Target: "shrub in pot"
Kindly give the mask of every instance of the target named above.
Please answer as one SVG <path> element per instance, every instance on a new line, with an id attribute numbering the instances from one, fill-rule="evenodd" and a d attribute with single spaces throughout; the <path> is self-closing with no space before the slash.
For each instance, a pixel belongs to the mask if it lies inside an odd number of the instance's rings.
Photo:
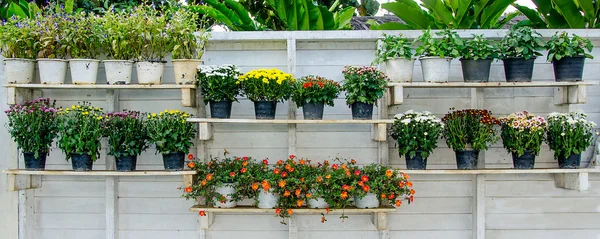
<path id="1" fill-rule="evenodd" d="M 342 72 L 344 76 L 343 87 L 342 87 L 346 92 L 346 103 L 351 107 L 353 119 L 364 120 L 372 119 L 373 109 L 373 105 L 377 105 L 378 99 L 382 98 L 386 90 L 386 86 L 388 79 L 384 73 L 371 66 L 345 66 Z"/>
<path id="2" fill-rule="evenodd" d="M 5 111 L 8 119 L 7 128 L 12 138 L 17 144 L 18 148 L 22 150 L 24 158 L 26 170 L 45 170 L 46 157 L 50 151 L 50 147 L 53 141 L 57 136 L 59 124 L 57 116 L 57 110 L 55 107 L 55 100 L 45 99 L 41 98 L 31 102 L 27 102 L 22 105 L 11 105 L 9 109 Z"/>
<path id="3" fill-rule="evenodd" d="M 492 116 L 490 111 L 483 109 L 466 109 L 464 110 L 456 110 L 446 114 L 441 120 L 444 124 L 443 137 L 446 141 L 447 145 L 455 151 L 458 169 L 477 169 L 478 156 L 480 151 L 485 150 L 499 139 L 496 134 L 496 126 L 500 125 L 500 121 Z"/>
<path id="4" fill-rule="evenodd" d="M 538 51 L 542 50 L 545 44 L 542 39 L 539 33 L 527 26 L 514 26 L 506 36 L 500 41 L 500 51 L 504 66 L 506 81 L 509 82 L 530 82 L 532 79 L 535 57 L 543 55 Z"/>
<path id="5" fill-rule="evenodd" d="M 440 31 L 435 33 L 441 39 L 434 38 L 430 30 L 426 30 L 416 40 L 422 44 L 416 48 L 416 52 L 420 57 L 420 58 L 424 81 L 429 82 L 448 82 L 450 77 L 451 60 L 460 56 L 459 48 L 460 50 L 463 44 L 462 40 L 456 32 L 449 30 Z"/>
<path id="6" fill-rule="evenodd" d="M 227 65 L 215 65 L 205 66 L 203 65 L 198 67 L 198 79 L 204 102 L 210 105 L 210 114 L 212 118 L 230 118 L 231 114 L 232 104 L 233 101 L 237 101 L 236 96 L 240 95 L 240 89 L 238 81 L 238 77 L 242 74 L 239 68 L 233 65 L 225 64 Z"/>
<path id="7" fill-rule="evenodd" d="M 394 170 L 389 167 L 375 164 L 370 164 L 360 169 L 358 173 L 360 177 L 354 188 L 355 204 L 357 208 L 374 208 L 379 207 L 380 202 L 386 204 L 391 204 L 400 207 L 402 203 L 402 200 L 407 200 L 409 203 L 413 201 L 415 192 L 412 188 L 412 182 L 408 181 L 408 176 L 405 174 Z"/>
<path id="8" fill-rule="evenodd" d="M 136 31 L 134 23 L 130 22 L 132 19 L 128 18 L 129 15 L 124 12 L 111 10 L 112 11 L 106 11 L 101 19 L 103 34 L 105 38 L 102 45 L 108 59 L 102 61 L 104 65 L 106 75 L 107 83 L 113 85 L 127 85 L 131 83 L 134 60 L 134 51 L 131 39 L 135 39 L 137 31 Z"/>
<path id="9" fill-rule="evenodd" d="M 513 163 L 515 169 L 530 169 L 534 168 L 535 157 L 539 154 L 541 144 L 545 139 L 545 132 L 547 125 L 546 120 L 542 117 L 533 115 L 526 111 L 513 113 L 506 117 L 500 118 L 501 124 L 501 136 L 504 148 L 508 150 L 508 152 L 512 154 Z"/>
<path id="10" fill-rule="evenodd" d="M 61 121 L 59 129 L 60 135 L 58 142 L 58 146 L 65 154 L 67 160 L 71 160 L 74 171 L 91 171 L 93 164 L 100 156 L 100 152 L 102 135 L 102 124 L 104 116 L 101 108 L 93 107 L 89 102 L 85 102 L 79 105 L 74 105 L 59 112 Z"/>
<path id="11" fill-rule="evenodd" d="M 65 35 L 65 30 L 71 22 L 66 19 L 62 13 L 48 13 L 38 18 L 39 24 L 36 23 L 37 43 L 39 47 L 38 49 L 37 58 L 41 84 L 65 84 L 68 62 L 65 60 L 68 54 L 68 41 Z"/>
<path id="12" fill-rule="evenodd" d="M 324 105 L 334 106 L 334 100 L 339 94 L 341 88 L 337 82 L 318 76 L 306 76 L 299 79 L 294 86 L 292 97 L 293 101 L 296 102 L 297 106 L 303 108 L 304 119 L 309 120 L 319 120 L 323 119 Z"/>
<path id="13" fill-rule="evenodd" d="M 569 37 L 567 32 L 561 32 L 560 35 L 557 31 L 546 44 L 546 49 L 548 49 L 548 61 L 552 62 L 556 81 L 580 81 L 582 80 L 585 58 L 594 59 L 591 55 L 585 52 L 592 52 L 593 46 L 590 40 L 578 36 L 574 34 L 572 38 Z"/>
<path id="14" fill-rule="evenodd" d="M 104 131 L 103 135 L 108 138 L 108 155 L 115 156 L 116 170 L 121 171 L 136 171 L 137 156 L 141 154 L 144 150 L 148 148 L 148 137 L 146 128 L 143 119 L 143 115 L 138 112 L 132 111 L 122 112 L 108 113 L 105 118 L 103 128 Z"/>
<path id="15" fill-rule="evenodd" d="M 554 158 L 558 160 L 559 168 L 579 168 L 581 161 L 581 153 L 585 151 L 593 142 L 593 136 L 595 132 L 594 127 L 597 125 L 593 122 L 587 120 L 587 115 L 584 113 L 571 112 L 566 114 L 562 113 L 550 113 L 547 118 L 548 123 L 547 138 L 548 144 L 551 150 L 554 150 Z"/>
<path id="16" fill-rule="evenodd" d="M 429 112 L 416 112 L 409 110 L 403 114 L 399 114 L 394 117 L 395 119 L 391 129 L 391 135 L 397 142 L 399 154 L 406 157 L 406 161 L 407 169 L 426 169 L 427 159 L 429 156 L 437 146 L 437 141 L 443 129 L 443 125 L 438 117 L 436 117 Z"/>
<path id="17" fill-rule="evenodd" d="M 302 207 L 307 199 L 306 194 L 309 193 L 309 187 L 308 182 L 305 177 L 307 176 L 306 171 L 301 169 L 306 165 L 306 160 L 297 160 L 294 155 L 290 155 L 285 161 L 278 161 L 274 166 L 274 174 L 281 176 L 281 177 L 273 187 L 274 193 L 280 196 L 275 209 L 279 211 L 278 216 L 282 219 L 282 223 L 285 224 L 284 219 L 292 215 L 294 208 Z"/>
<path id="18" fill-rule="evenodd" d="M 166 63 L 165 58 L 166 54 L 171 51 L 172 40 L 167 29 L 168 19 L 167 15 L 149 6 L 141 5 L 134 9 L 133 14 L 129 16 L 128 21 L 133 27 L 134 37 L 130 39 L 131 45 L 134 52 L 134 57 L 139 61 L 136 63 L 137 79 L 139 84 L 153 85 L 157 85 L 162 83 L 164 72 L 164 68 Z"/>
<path id="19" fill-rule="evenodd" d="M 322 181 L 322 182 L 326 188 L 323 193 L 323 197 L 331 209 L 341 209 L 342 213 L 340 217 L 343 220 L 348 217 L 344 214 L 344 209 L 353 205 L 353 201 L 356 191 L 355 189 L 359 179 L 360 171 L 355 160 L 348 160 L 336 158 L 334 163 L 330 164 L 326 159 L 321 166 L 324 167 L 324 172 L 325 176 L 321 177 L 317 176 L 315 179 L 317 182 Z M 322 222 L 326 220 L 323 214 L 321 221 Z M 327 212 L 329 212 L 329 208 L 327 208 Z"/>
<path id="20" fill-rule="evenodd" d="M 253 70 L 239 77 L 238 82 L 242 91 L 250 100 L 254 102 L 255 113 L 256 119 L 274 119 L 275 117 L 277 102 L 289 99 L 290 98 L 295 80 L 292 75 L 276 69 L 259 69 L 257 70 Z"/>
<path id="21" fill-rule="evenodd" d="M 13 17 L 15 18 L 10 18 L 4 23 L 0 32 L 0 49 L 4 58 L 4 72 L 8 83 L 25 84 L 32 83 L 35 76 L 35 59 L 39 48 L 37 32 L 35 30 L 35 21 L 31 19 Z"/>
<path id="22" fill-rule="evenodd" d="M 99 18 L 92 14 L 88 14 L 84 12 L 79 12 L 67 17 L 73 22 L 64 30 L 67 46 L 67 51 L 71 58 L 69 61 L 72 83 L 75 84 L 95 84 L 97 80 L 98 67 L 100 62 L 97 58 L 104 39 L 102 25 Z"/>
<path id="23" fill-rule="evenodd" d="M 317 165 L 311 165 L 311 160 L 305 160 L 303 164 L 298 165 L 298 169 L 296 169 L 301 171 L 300 176 L 305 179 L 308 186 L 307 194 L 305 194 L 306 198 L 306 203 L 309 208 L 329 208 L 330 206 L 325 198 L 325 197 L 332 186 L 332 181 L 328 180 L 324 180 L 330 173 L 329 163 L 325 164 L 320 163 Z"/>
<path id="24" fill-rule="evenodd" d="M 484 38 L 483 35 L 477 35 L 473 34 L 473 39 L 465 40 L 464 44 L 461 50 L 461 64 L 464 82 L 489 82 L 489 77 L 491 64 L 493 60 L 498 58 L 498 48 L 495 42 Z"/>
<path id="25" fill-rule="evenodd" d="M 383 34 L 384 39 L 380 40 L 377 50 L 375 59 L 373 63 L 378 64 L 385 63 L 385 72 L 391 82 L 412 82 L 414 63 L 413 53 L 411 47 L 413 43 L 406 38 L 402 37 L 402 33 L 398 36 Z"/>
<path id="26" fill-rule="evenodd" d="M 174 75 L 176 84 L 191 84 L 196 81 L 197 67 L 202 63 L 201 59 L 204 51 L 204 47 L 208 39 L 208 35 L 205 29 L 201 29 L 198 24 L 199 20 L 198 14 L 189 10 L 186 8 L 179 8 L 171 14 L 171 19 L 169 20 L 168 33 L 172 39 L 172 52 Z"/>
<path id="27" fill-rule="evenodd" d="M 259 208 L 268 209 L 272 209 L 276 208 L 279 200 L 280 195 L 275 192 L 275 187 L 277 187 L 279 181 L 283 179 L 283 177 L 287 176 L 287 172 L 283 175 L 280 169 L 275 169 L 274 166 L 269 165 L 268 159 L 263 159 L 259 164 L 255 164 L 255 168 L 252 168 L 252 173 L 254 176 L 254 181 L 251 186 L 251 187 L 255 194 L 249 197 L 255 200 L 254 204 Z M 278 163 L 284 163 L 281 159 Z"/>
<path id="28" fill-rule="evenodd" d="M 186 119 L 190 117 L 190 115 L 184 112 L 177 110 L 165 110 L 164 112 L 147 114 L 146 127 L 148 132 L 149 142 L 155 144 L 157 152 L 162 154 L 164 167 L 168 171 L 179 171 L 184 169 L 184 159 L 186 154 L 193 144 L 192 141 L 195 135 L 196 130 L 194 124 L 186 122 Z"/>

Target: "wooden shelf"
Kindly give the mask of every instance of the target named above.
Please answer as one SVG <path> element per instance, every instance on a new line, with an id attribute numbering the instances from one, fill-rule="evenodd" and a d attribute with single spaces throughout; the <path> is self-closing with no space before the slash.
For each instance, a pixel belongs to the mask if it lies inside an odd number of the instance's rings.
<path id="1" fill-rule="evenodd" d="M 188 209 L 192 212 L 196 212 L 203 211 L 207 212 L 224 213 L 275 213 L 275 209 L 264 209 L 251 206 L 239 206 L 232 208 L 216 208 L 204 205 L 196 205 Z M 390 206 L 388 207 L 371 208 L 365 209 L 361 209 L 353 207 L 343 209 L 331 209 L 329 213 L 343 213 L 347 214 L 364 213 L 377 213 L 392 212 L 396 212 L 396 208 Z M 301 208 L 293 208 L 293 212 L 297 214 L 315 214 L 326 213 L 326 209 L 313 209 L 311 208 L 303 207 Z"/>

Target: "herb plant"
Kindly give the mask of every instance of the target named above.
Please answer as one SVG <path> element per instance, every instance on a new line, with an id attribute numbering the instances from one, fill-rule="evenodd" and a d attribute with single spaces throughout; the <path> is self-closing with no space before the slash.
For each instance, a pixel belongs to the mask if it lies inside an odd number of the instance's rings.
<path id="1" fill-rule="evenodd" d="M 533 151 L 536 155 L 539 153 L 541 144 L 545 141 L 545 132 L 547 125 L 546 120 L 542 117 L 533 115 L 526 111 L 513 113 L 506 117 L 500 118 L 501 124 L 501 136 L 504 147 L 511 153 L 515 153 L 517 156 L 521 156 L 527 151 Z"/>
<path id="2" fill-rule="evenodd" d="M 168 34 L 172 40 L 172 59 L 201 59 L 204 52 L 204 47 L 208 40 L 208 33 L 198 25 L 199 18 L 197 13 L 191 11 L 186 8 L 179 8 L 171 13 L 169 23 L 167 26 Z M 199 35 L 196 36 L 197 31 Z"/>
<path id="3" fill-rule="evenodd" d="M 443 125 L 438 117 L 436 117 L 429 112 L 415 112 L 410 110 L 402 114 L 396 115 L 394 122 L 391 128 L 391 135 L 397 142 L 400 155 L 408 155 L 413 158 L 417 152 L 421 152 L 421 155 L 425 158 L 429 156 L 437 146 L 437 141 L 441 134 L 443 129 Z"/>
<path id="4" fill-rule="evenodd" d="M 485 38 L 483 35 L 479 35 L 473 34 L 473 39 L 465 40 L 464 45 L 461 50 L 462 59 L 471 59 L 475 60 L 486 59 L 496 59 L 500 56 L 498 55 L 499 51 L 496 42 Z"/>
<path id="5" fill-rule="evenodd" d="M 107 55 L 107 58 L 117 60 L 132 60 L 135 56 L 135 49 L 138 49 L 133 45 L 134 41 L 131 40 L 136 38 L 137 31 L 135 28 L 136 24 L 133 23 L 126 12 L 113 10 L 112 8 L 105 13 L 105 14 L 101 19 L 103 33 L 105 40 L 102 45 Z"/>
<path id="6" fill-rule="evenodd" d="M 542 50 L 545 44 L 541 37 L 539 33 L 529 27 L 525 26 L 521 27 L 515 26 L 509 32 L 500 42 L 500 51 L 503 58 L 523 58 L 527 60 L 542 55 L 539 51 Z"/>
<path id="7" fill-rule="evenodd" d="M 238 83 L 238 77 L 242 74 L 240 69 L 234 65 L 225 64 L 227 65 L 202 65 L 198 67 L 198 78 L 202 93 L 204 97 L 204 101 L 207 103 L 211 101 L 223 101 L 221 100 L 237 101 L 236 97 L 240 94 L 240 87 Z"/>
<path id="8" fill-rule="evenodd" d="M 548 49 L 548 55 L 547 59 L 551 62 L 560 60 L 565 57 L 569 57 L 582 56 L 588 58 L 593 59 L 592 55 L 585 53 L 588 52 L 592 52 L 593 46 L 590 40 L 579 36 L 574 34 L 572 38 L 569 37 L 567 32 L 561 32 L 560 35 L 557 31 L 552 37 L 546 44 L 546 49 Z"/>
<path id="9" fill-rule="evenodd" d="M 104 130 L 103 135 L 108 138 L 108 155 L 112 155 L 116 157 L 123 157 L 140 155 L 144 150 L 148 148 L 148 140 L 147 131 L 143 119 L 143 115 L 138 112 L 132 111 L 126 112 L 108 113 L 105 118 L 103 130 Z"/>
<path id="10" fill-rule="evenodd" d="M 292 97 L 293 101 L 296 102 L 297 106 L 300 107 L 305 103 L 317 103 L 322 102 L 330 106 L 334 106 L 334 100 L 339 94 L 341 89 L 338 82 L 331 80 L 318 76 L 307 76 L 300 78 L 296 83 L 294 87 L 294 91 Z"/>
<path id="11" fill-rule="evenodd" d="M 422 32 L 424 33 L 415 40 L 419 41 L 421 43 L 416 50 L 417 55 L 425 57 L 441 57 L 439 58 L 449 57 L 456 58 L 460 56 L 459 50 L 463 47 L 463 41 L 457 33 L 448 29 L 436 32 L 435 35 L 442 37 L 439 39 L 434 37 L 429 29 Z"/>
<path id="12" fill-rule="evenodd" d="M 36 28 L 35 31 L 38 36 L 34 38 L 38 40 L 35 47 L 40 50 L 37 54 L 37 58 L 52 58 L 65 59 L 68 54 L 68 48 L 67 50 L 68 42 L 65 30 L 71 22 L 67 15 L 60 13 L 49 13 L 41 17 L 37 18 Z"/>
<path id="13" fill-rule="evenodd" d="M 171 45 L 173 41 L 169 35 L 168 24 L 168 16 L 149 6 L 141 5 L 134 9 L 132 14 L 128 18 L 127 22 L 133 26 L 132 33 L 135 35 L 130 39 L 132 48 L 134 52 L 134 57 L 138 60 L 155 62 L 164 61 L 166 54 L 172 51 Z"/>
<path id="14" fill-rule="evenodd" d="M 375 61 L 374 59 L 373 64 L 379 64 L 391 59 L 402 58 L 410 60 L 412 59 L 413 53 L 411 47 L 413 43 L 406 38 L 402 37 L 402 33 L 398 36 L 390 35 L 383 34 L 384 39 L 379 40 L 379 45 L 377 49 Z"/>
<path id="15" fill-rule="evenodd" d="M 57 110 L 55 107 L 56 100 L 52 101 L 49 99 L 40 98 L 31 102 L 27 102 L 22 105 L 11 105 L 9 109 L 4 112 L 7 114 L 8 122 L 7 127 L 9 132 L 19 148 L 24 152 L 29 153 L 34 153 L 35 158 L 38 158 L 40 153 L 48 153 L 51 145 L 53 141 L 57 136 L 59 125 L 57 117 Z"/>
<path id="16" fill-rule="evenodd" d="M 586 150 L 593 142 L 593 136 L 595 132 L 594 127 L 597 125 L 593 122 L 587 120 L 587 114 L 573 112 L 569 113 L 550 113 L 547 118 L 548 122 L 547 139 L 550 149 L 554 150 L 554 158 L 567 157 L 573 154 L 579 154 Z"/>
<path id="17" fill-rule="evenodd" d="M 195 129 L 194 124 L 186 122 L 186 119 L 190 117 L 190 115 L 184 112 L 177 110 L 166 110 L 163 112 L 147 114 L 146 125 L 150 143 L 155 143 L 157 152 L 163 154 L 183 152 L 186 154 L 193 144 L 191 140 L 194 138 L 196 130 Z"/>
<path id="18" fill-rule="evenodd" d="M 95 59 L 99 54 L 104 38 L 102 27 L 100 20 L 97 16 L 90 14 L 89 15 L 84 12 L 79 12 L 69 17 L 69 23 L 68 27 L 64 29 L 65 35 L 65 39 L 67 47 L 67 51 L 71 58 Z"/>
<path id="19" fill-rule="evenodd" d="M 36 21 L 31 19 L 12 17 L 2 24 L 0 31 L 0 50 L 2 55 L 7 58 L 14 58 L 35 59 L 39 49 L 39 35 L 37 34 L 35 25 Z"/>
<path id="20" fill-rule="evenodd" d="M 257 70 L 253 70 L 239 77 L 237 82 L 245 95 L 252 101 L 282 101 L 290 98 L 295 80 L 292 75 L 277 69 L 259 69 Z"/>
<path id="21" fill-rule="evenodd" d="M 496 126 L 500 125 L 500 121 L 492 116 L 490 111 L 483 109 L 466 109 L 464 110 L 455 110 L 445 115 L 442 120 L 444 124 L 443 138 L 445 138 L 447 145 L 454 150 L 466 150 L 471 149 L 479 151 L 487 149 L 489 145 L 495 143 L 498 139 L 496 132 Z"/>
<path id="22" fill-rule="evenodd" d="M 367 104 L 373 104 L 377 105 L 377 100 L 383 97 L 388 79 L 384 73 L 371 66 L 345 66 L 342 72 L 343 76 L 344 74 L 343 89 L 347 91 L 346 102 L 349 106 L 356 102 L 361 102 Z"/>
<path id="23" fill-rule="evenodd" d="M 93 107 L 89 102 L 84 102 L 79 105 L 74 105 L 59 112 L 61 121 L 59 129 L 60 129 L 60 137 L 58 141 L 58 147 L 62 149 L 66 156 L 67 161 L 71 158 L 71 154 L 86 154 L 91 156 L 92 161 L 96 161 L 99 157 L 100 153 L 102 134 L 102 128 L 101 128 L 104 115 L 101 108 Z"/>

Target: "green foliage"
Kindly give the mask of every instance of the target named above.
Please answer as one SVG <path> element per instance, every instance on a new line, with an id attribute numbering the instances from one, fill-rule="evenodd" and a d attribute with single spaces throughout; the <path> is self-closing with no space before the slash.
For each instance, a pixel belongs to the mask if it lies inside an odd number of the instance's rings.
<path id="1" fill-rule="evenodd" d="M 377 105 L 377 100 L 383 97 L 388 79 L 384 73 L 371 66 L 345 66 L 342 72 L 344 76 L 343 89 L 347 92 L 346 97 L 346 101 L 347 105 L 351 105 L 356 102 L 359 102 L 367 104 L 373 104 Z"/>
<path id="2" fill-rule="evenodd" d="M 441 39 L 435 38 L 432 35 L 430 29 L 423 31 L 423 34 L 416 39 L 422 44 L 417 47 L 416 51 L 417 55 L 428 57 L 434 56 L 442 58 L 449 57 L 456 58 L 460 56 L 459 50 L 463 48 L 463 41 L 457 33 L 448 29 L 436 32 L 434 35 L 441 36 Z"/>
<path id="3" fill-rule="evenodd" d="M 447 145 L 454 150 L 463 150 L 471 148 L 478 151 L 485 150 L 499 139 L 496 134 L 496 125 L 500 125 L 500 121 L 492 116 L 488 110 L 472 109 L 467 109 L 465 110 L 455 110 L 445 115 L 442 120 L 445 125 L 443 133 L 443 138 L 445 138 Z"/>
<path id="4" fill-rule="evenodd" d="M 68 22 L 65 26 L 69 26 L 63 30 L 65 39 L 66 49 L 71 58 L 77 58 L 96 59 L 99 53 L 103 42 L 105 41 L 103 31 L 101 19 L 96 16 L 84 12 L 80 12 L 65 17 Z"/>
<path id="5" fill-rule="evenodd" d="M 58 147 L 66 154 L 66 160 L 70 159 L 72 154 L 86 154 L 90 156 L 93 161 L 95 161 L 99 158 L 101 145 L 102 133 L 102 124 L 104 115 L 101 108 L 93 107 L 89 102 L 85 102 L 80 105 L 74 105 L 70 108 L 67 108 L 63 111 L 59 112 L 60 118 L 60 123 L 59 127 L 60 137 L 58 141 Z"/>
<path id="6" fill-rule="evenodd" d="M 167 34 L 169 33 L 167 28 L 168 22 L 168 16 L 149 6 L 142 5 L 135 8 L 132 13 L 128 18 L 127 22 L 133 26 L 132 30 L 133 38 L 130 39 L 132 48 L 134 53 L 134 59 L 142 61 L 164 61 L 166 54 L 172 51 L 171 47 L 173 39 Z"/>
<path id="7" fill-rule="evenodd" d="M 404 155 L 408 154 L 411 158 L 415 156 L 417 152 L 421 152 L 422 158 L 427 158 L 437 146 L 437 141 L 440 136 L 443 129 L 443 125 L 440 119 L 434 116 L 429 112 L 415 112 L 410 110 L 402 114 L 396 115 L 394 122 L 391 128 L 391 135 L 397 142 L 400 155 Z"/>
<path id="8" fill-rule="evenodd" d="M 411 47 L 413 43 L 406 38 L 402 37 L 402 33 L 398 36 L 390 35 L 383 34 L 384 38 L 385 39 L 379 40 L 379 45 L 376 53 L 376 57 L 372 64 L 379 64 L 384 62 L 390 59 L 403 58 L 411 60 L 413 56 L 413 53 Z"/>
<path id="9" fill-rule="evenodd" d="M 66 36 L 66 30 L 70 22 L 65 19 L 65 14 L 59 13 L 48 13 L 37 19 L 35 33 L 37 34 L 36 39 L 40 39 L 36 43 L 35 47 L 39 49 L 37 56 L 39 58 L 58 58 L 65 59 L 68 55 L 68 49 L 67 51 L 68 42 Z"/>
<path id="10" fill-rule="evenodd" d="M 186 153 L 191 147 L 193 145 L 192 140 L 194 138 L 196 130 L 194 124 L 186 122 L 186 119 L 190 117 L 190 115 L 184 112 L 177 110 L 166 110 L 158 114 L 154 113 L 147 115 L 146 126 L 150 140 L 148 141 L 155 144 L 157 152 L 163 154 L 183 152 Z"/>
<path id="11" fill-rule="evenodd" d="M 131 23 L 127 13 L 111 8 L 101 19 L 103 31 L 103 35 L 105 36 L 105 41 L 103 41 L 102 48 L 105 50 L 108 59 L 125 60 L 129 60 L 133 59 L 135 55 L 132 39 L 136 38 L 135 24 Z"/>
<path id="12" fill-rule="evenodd" d="M 148 148 L 148 137 L 146 127 L 143 119 L 143 115 L 138 112 L 131 111 L 125 112 L 108 113 L 103 123 L 103 136 L 108 137 L 108 155 L 112 155 L 116 157 L 131 156 L 140 155 L 144 150 Z"/>
<path id="13" fill-rule="evenodd" d="M 262 28 L 250 17 L 250 13 L 244 7 L 241 3 L 233 0 L 225 0 L 222 2 L 215 0 L 205 0 L 206 5 L 197 5 L 188 7 L 190 10 L 209 17 L 226 26 L 231 30 L 236 31 L 256 31 Z"/>
<path id="14" fill-rule="evenodd" d="M 400 206 L 402 200 L 409 200 L 415 191 L 407 185 L 412 185 L 405 176 L 405 175 L 389 167 L 376 164 L 370 164 L 363 167 L 359 170 L 359 180 L 357 180 L 356 185 L 352 187 L 354 192 L 353 194 L 358 196 L 359 198 L 363 198 L 368 193 L 373 193 L 379 197 L 380 203 Z"/>
<path id="15" fill-rule="evenodd" d="M 59 123 L 57 116 L 57 111 L 55 107 L 56 100 L 52 101 L 41 98 L 31 102 L 27 102 L 22 105 L 11 105 L 9 109 L 4 112 L 7 114 L 8 121 L 7 128 L 12 138 L 23 152 L 34 153 L 36 158 L 42 153 L 48 153 L 53 140 L 57 137 Z"/>
<path id="16" fill-rule="evenodd" d="M 543 55 L 539 51 L 544 49 L 545 44 L 541 37 L 539 33 L 527 26 L 521 27 L 514 26 L 510 31 L 501 41 L 500 46 L 501 56 L 504 58 L 522 58 L 529 59 L 533 57 L 539 56 Z"/>
<path id="17" fill-rule="evenodd" d="M 593 46 L 590 40 L 585 38 L 580 37 L 574 34 L 572 38 L 569 37 L 567 32 L 561 32 L 560 35 L 557 31 L 552 37 L 546 44 L 546 49 L 548 49 L 548 61 L 560 60 L 565 57 L 582 56 L 593 59 L 591 55 L 585 52 L 592 52 Z"/>
<path id="18" fill-rule="evenodd" d="M 252 101 L 281 101 L 289 99 L 291 96 L 295 80 L 292 75 L 277 69 L 256 69 L 258 70 L 253 70 L 239 77 L 237 82 L 245 95 Z"/>
<path id="19" fill-rule="evenodd" d="M 563 157 L 567 157 L 573 154 L 579 154 L 586 150 L 593 142 L 593 136 L 595 132 L 594 127 L 597 125 L 591 121 L 587 121 L 587 114 L 571 112 L 567 114 L 555 113 L 549 114 L 547 118 L 548 122 L 547 139 L 550 149 L 555 151 L 553 156 L 556 158 Z"/>
<path id="20" fill-rule="evenodd" d="M 212 101 L 223 101 L 221 100 L 237 101 L 236 97 L 240 94 L 240 88 L 238 83 L 237 85 L 238 77 L 242 74 L 240 69 L 233 65 L 207 66 L 203 65 L 198 68 L 198 78 L 201 89 L 201 93 L 203 94 L 205 103 Z"/>
<path id="21" fill-rule="evenodd" d="M 41 12 L 38 6 L 35 1 L 17 0 L 5 0 L 0 2 L 0 20 L 10 19 L 14 17 L 25 18 L 35 18 L 36 15 Z"/>
<path id="22" fill-rule="evenodd" d="M 304 103 L 317 103 L 322 102 L 330 106 L 334 107 L 334 100 L 339 94 L 341 89 L 338 83 L 332 80 L 327 79 L 323 77 L 310 75 L 303 77 L 295 83 L 293 92 L 292 97 L 293 101 L 296 102 L 297 106 L 301 108 Z"/>
<path id="23" fill-rule="evenodd" d="M 209 35 L 204 29 L 200 30 L 198 23 L 199 19 L 198 14 L 188 10 L 185 8 L 180 8 L 171 12 L 169 22 L 167 26 L 169 36 L 173 39 L 172 54 L 172 59 L 201 59 L 204 52 L 204 47 L 208 40 Z"/>
<path id="24" fill-rule="evenodd" d="M 539 153 L 541 144 L 545 139 L 545 132 L 547 125 L 546 120 L 542 117 L 536 116 L 525 111 L 521 112 L 513 113 L 510 115 L 500 119 L 501 123 L 501 136 L 504 147 L 508 150 L 509 153 L 515 153 L 519 156 L 523 155 L 525 151 L 532 150 L 536 155 Z"/>
<path id="25" fill-rule="evenodd" d="M 39 36 L 36 31 L 36 20 L 14 17 L 5 22 L 0 29 L 0 47 L 2 55 L 7 58 L 16 58 L 35 59 L 39 49 L 38 39 Z"/>
<path id="26" fill-rule="evenodd" d="M 499 56 L 499 49 L 496 42 L 491 40 L 486 39 L 483 35 L 479 35 L 473 34 L 473 39 L 465 40 L 465 44 L 461 50 L 462 59 L 472 59 L 476 60 L 483 59 L 497 59 Z"/>
<path id="27" fill-rule="evenodd" d="M 532 9 L 518 4 L 513 5 L 529 19 L 518 24 L 525 25 L 537 28 L 563 29 L 582 28 L 600 28 L 600 3 L 596 1 L 582 0 L 535 0 L 532 2 L 536 5 L 536 9 Z"/>
<path id="28" fill-rule="evenodd" d="M 290 0 L 286 1 L 270 0 L 266 0 L 267 6 L 271 8 L 277 17 L 277 19 L 283 22 L 284 29 L 272 29 L 275 30 L 335 30 L 342 29 L 347 25 L 348 25 L 354 13 L 355 8 L 351 7 L 345 8 L 334 14 L 325 7 L 316 5 L 310 0 Z"/>
<path id="29" fill-rule="evenodd" d="M 375 16 L 379 10 L 380 6 L 379 2 L 376 0 L 322 0 L 318 0 L 316 4 L 325 6 L 332 11 L 336 12 L 348 7 L 353 7 L 358 10 L 358 14 L 361 16 Z"/>

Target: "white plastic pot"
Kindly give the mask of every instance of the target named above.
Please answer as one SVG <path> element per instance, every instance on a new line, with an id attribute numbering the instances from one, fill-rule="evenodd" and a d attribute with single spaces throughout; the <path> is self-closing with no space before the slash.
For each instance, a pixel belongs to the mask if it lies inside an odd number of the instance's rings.
<path id="1" fill-rule="evenodd" d="M 385 72 L 391 82 L 412 82 L 414 63 L 414 59 L 396 58 L 397 59 L 392 59 L 385 61 Z"/>
<path id="2" fill-rule="evenodd" d="M 218 199 L 219 198 L 214 199 L 213 204 L 215 208 L 232 208 L 237 206 L 237 202 L 233 200 L 232 196 L 235 192 L 236 191 L 233 184 L 227 183 L 222 186 L 215 189 L 216 192 L 224 196 L 225 196 L 225 201 L 223 202 Z"/>
<path id="3" fill-rule="evenodd" d="M 443 58 L 437 57 L 421 57 L 420 60 L 423 73 L 423 77 L 425 82 L 448 82 L 450 77 L 450 69 L 452 58 L 448 57 Z"/>
<path id="4" fill-rule="evenodd" d="M 32 83 L 35 76 L 35 60 L 26 59 L 18 58 L 6 58 L 4 61 L 4 71 L 7 78 L 7 82 L 11 84 L 25 84 Z"/>
<path id="5" fill-rule="evenodd" d="M 73 84 L 84 85 L 96 84 L 99 64 L 100 62 L 99 60 L 91 59 L 70 59 L 69 62 L 70 69 L 72 82 Z"/>
<path id="6" fill-rule="evenodd" d="M 189 59 L 176 59 L 172 61 L 174 69 L 174 77 L 176 84 L 191 84 L 195 83 L 196 79 L 197 71 L 197 67 L 203 63 L 201 60 Z"/>
<path id="7" fill-rule="evenodd" d="M 330 207 L 329 206 L 329 205 L 325 200 L 324 198 L 317 198 L 315 199 L 309 199 L 308 198 L 307 203 L 310 209 L 311 208 L 316 208 L 321 209 Z"/>
<path id="8" fill-rule="evenodd" d="M 142 62 L 136 62 L 137 74 L 137 79 L 139 84 L 148 85 L 157 85 L 161 84 L 163 78 L 164 70 L 165 63 L 161 62 L 151 62 L 146 61 Z"/>
<path id="9" fill-rule="evenodd" d="M 64 84 L 65 82 L 67 70 L 68 61 L 61 59 L 56 59 L 43 58 L 37 59 L 40 75 L 40 80 L 41 84 Z"/>
<path id="10" fill-rule="evenodd" d="M 127 85 L 131 83 L 131 80 L 133 68 L 133 61 L 125 60 L 104 60 L 103 63 L 104 63 L 107 83 L 113 85 Z"/>
<path id="11" fill-rule="evenodd" d="M 276 207 L 279 196 L 275 194 L 270 190 L 266 192 L 262 189 L 260 189 L 259 192 L 258 198 L 259 202 L 257 206 L 258 208 L 267 209 L 271 209 Z"/>
<path id="12" fill-rule="evenodd" d="M 357 208 L 363 208 L 361 209 L 370 208 L 375 208 L 379 207 L 379 201 L 376 194 L 371 193 L 367 193 L 362 199 L 357 196 L 355 196 L 355 204 Z"/>

